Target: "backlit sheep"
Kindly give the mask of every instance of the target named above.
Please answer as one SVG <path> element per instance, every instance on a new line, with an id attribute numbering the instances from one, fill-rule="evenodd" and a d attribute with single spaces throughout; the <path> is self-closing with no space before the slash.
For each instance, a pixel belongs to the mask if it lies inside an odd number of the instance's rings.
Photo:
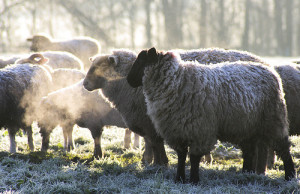
<path id="1" fill-rule="evenodd" d="M 30 49 L 35 52 L 44 51 L 65 51 L 71 53 L 79 58 L 84 64 L 84 67 L 86 71 L 90 67 L 90 63 L 89 58 L 100 52 L 100 46 L 97 40 L 88 37 L 74 38 L 70 40 L 61 40 L 63 41 L 55 40 L 53 39 L 48 36 L 44 35 L 35 35 L 31 38 L 26 39 L 32 43 Z"/>
<path id="2" fill-rule="evenodd" d="M 37 108 L 37 100 L 43 95 L 47 94 L 47 89 L 51 83 L 52 80 L 50 75 L 47 70 L 40 66 L 24 63 L 26 64 L 17 64 L 8 66 L 0 70 L 0 113 L 1 117 L 0 122 L 0 128 L 4 127 L 8 129 L 9 134 L 10 138 L 10 152 L 16 152 L 16 147 L 15 136 L 17 131 L 22 128 L 27 132 L 28 138 L 28 142 L 29 146 L 32 151 L 34 150 L 31 125 L 34 120 L 31 115 L 31 111 Z"/>
<path id="3" fill-rule="evenodd" d="M 212 150 L 217 140 L 226 141 L 239 145 L 242 149 L 244 158 L 243 171 L 253 171 L 253 165 L 252 161 L 256 145 L 260 148 L 265 145 L 272 147 L 283 160 L 285 169 L 285 179 L 289 180 L 295 176 L 294 166 L 289 149 L 287 112 L 280 78 L 275 70 L 259 63 L 245 62 L 224 63 L 213 65 L 202 65 L 196 62 L 184 62 L 177 53 L 172 52 L 162 53 L 157 53 L 155 48 L 141 52 L 132 67 L 127 78 L 129 84 L 133 87 L 143 86 L 143 90 L 147 105 L 147 112 L 154 124 L 156 130 L 178 154 L 178 163 L 176 181 L 185 181 L 185 163 L 188 147 L 190 151 L 191 172 L 190 181 L 196 184 L 199 180 L 199 162 L 201 157 Z"/>
<path id="4" fill-rule="evenodd" d="M 44 97 L 41 106 L 42 112 L 39 112 L 40 117 L 38 121 L 40 128 L 41 126 L 42 144 L 42 151 L 48 150 L 50 134 L 55 127 L 59 125 L 63 128 L 64 138 L 65 139 L 64 148 L 68 151 L 74 147 L 73 144 L 72 134 L 74 123 L 81 127 L 88 128 L 91 132 L 92 136 L 94 139 L 94 155 L 97 159 L 102 157 L 101 144 L 101 134 L 105 125 L 114 125 L 123 128 L 127 128 L 121 116 L 118 111 L 110 107 L 110 106 L 97 91 L 91 93 L 85 90 L 82 85 L 82 81 L 81 81 L 73 85 L 53 92 Z"/>

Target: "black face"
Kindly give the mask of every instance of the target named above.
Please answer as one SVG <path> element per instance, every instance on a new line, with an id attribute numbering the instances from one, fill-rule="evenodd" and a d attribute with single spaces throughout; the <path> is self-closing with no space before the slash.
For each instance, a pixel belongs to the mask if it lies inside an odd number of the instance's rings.
<path id="1" fill-rule="evenodd" d="M 144 73 L 144 69 L 147 62 L 147 52 L 148 51 L 144 50 L 140 52 L 137 58 L 132 66 L 132 67 L 127 77 L 127 81 L 131 87 L 132 86 L 134 88 L 138 87 L 142 85 L 142 80 Z"/>
<path id="2" fill-rule="evenodd" d="M 141 86 L 142 86 L 142 79 L 144 75 L 144 70 L 146 66 L 156 63 L 158 60 L 158 56 L 155 48 L 152 48 L 148 50 L 149 51 L 145 50 L 141 51 L 138 56 L 133 65 L 127 77 L 127 81 L 131 87 L 132 86 L 134 88 Z"/>

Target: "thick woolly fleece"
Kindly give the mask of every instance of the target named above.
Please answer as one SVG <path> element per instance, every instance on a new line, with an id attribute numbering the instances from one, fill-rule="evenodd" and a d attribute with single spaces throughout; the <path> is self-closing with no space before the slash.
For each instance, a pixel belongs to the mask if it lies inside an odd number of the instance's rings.
<path id="1" fill-rule="evenodd" d="M 159 134 L 174 148 L 178 150 L 182 149 L 182 144 L 189 146 L 191 154 L 205 154 L 212 150 L 217 139 L 224 141 L 228 141 L 236 144 L 240 144 L 247 139 L 257 136 L 268 142 L 272 142 L 288 135 L 288 125 L 284 98 L 281 86 L 281 81 L 277 73 L 272 69 L 260 64 L 246 62 L 226 63 L 207 66 L 192 62 L 184 62 L 174 53 L 168 52 L 167 54 L 159 56 L 159 62 L 154 65 L 145 68 L 145 74 L 143 78 L 143 88 L 146 99 L 148 114 L 152 120 Z"/>
<path id="2" fill-rule="evenodd" d="M 124 77 L 128 75 L 133 63 L 137 56 L 136 53 L 129 50 L 120 49 L 112 51 L 114 52 L 110 55 L 101 55 L 95 56 L 93 60 L 95 64 L 99 61 L 106 59 L 114 61 L 110 66 L 107 71 L 109 75 L 106 75 L 102 68 L 99 75 L 97 74 L 97 70 L 88 73 L 85 80 L 85 84 L 92 89 L 99 88 L 102 84 L 104 94 L 109 100 L 114 103 L 116 107 L 121 113 L 126 120 L 127 123 L 130 128 L 135 128 L 135 132 L 141 134 L 145 134 L 145 141 L 150 138 L 149 142 L 157 149 L 157 144 L 159 143 L 151 143 L 154 140 L 158 141 L 162 141 L 160 137 L 156 133 L 154 127 L 146 112 L 145 102 L 141 87 L 136 89 L 130 87 Z M 186 50 L 176 50 L 184 60 L 197 60 L 201 63 L 207 64 L 228 61 L 237 61 L 241 60 L 248 61 L 250 60 L 255 61 L 263 61 L 258 57 L 251 54 L 251 53 L 233 50 L 226 50 L 218 48 L 214 48 L 210 49 L 201 49 L 185 51 Z M 113 77 L 123 77 L 122 79 L 107 82 L 107 86 L 103 86 L 107 79 L 107 78 L 111 78 L 113 73 L 117 73 Z M 155 159 L 155 162 L 161 163 L 162 162 L 167 162 L 165 155 L 157 158 L 163 158 L 163 160 L 159 159 Z M 97 65 L 92 65 L 91 69 L 97 69 Z M 163 145 L 159 146 L 164 150 Z M 113 69 L 113 71 L 109 70 Z"/>
<path id="3" fill-rule="evenodd" d="M 288 181 L 293 177 L 295 172 L 293 162 L 289 152 L 287 115 L 283 91 L 280 78 L 274 69 L 260 63 L 246 62 L 222 63 L 208 66 L 193 62 L 184 62 L 177 53 L 170 52 L 157 54 L 154 48 L 147 51 L 142 51 L 135 62 L 127 78 L 130 85 L 136 87 L 142 85 L 147 105 L 147 112 L 154 124 L 157 132 L 165 139 L 167 143 L 177 151 L 178 157 L 177 181 L 184 180 L 184 164 L 187 148 L 190 147 L 191 163 L 191 181 L 195 183 L 199 181 L 198 171 L 200 157 L 209 152 L 218 139 L 240 145 L 243 151 L 244 163 L 243 170 L 252 170 L 253 150 L 256 146 L 269 145 L 275 149 L 283 160 L 285 165 L 285 177 Z M 263 153 L 258 157 L 264 157 Z"/>
<path id="4" fill-rule="evenodd" d="M 0 122 L 0 128 L 7 128 L 10 135 L 11 145 L 10 152 L 16 152 L 16 147 L 14 138 L 17 131 L 21 128 L 31 130 L 30 127 L 35 118 L 34 115 L 35 110 L 38 108 L 37 104 L 37 100 L 48 92 L 46 88 L 47 88 L 51 85 L 52 79 L 50 75 L 47 70 L 42 67 L 34 65 L 28 64 L 17 64 L 8 66 L 0 70 L 0 113 L 1 117 Z M 33 150 L 33 146 L 32 137 L 29 137 L 30 148 Z M 30 136 L 31 135 L 31 131 L 29 131 Z"/>
<path id="5" fill-rule="evenodd" d="M 287 106 L 289 123 L 290 130 L 289 131 L 290 135 L 300 135 L 300 66 L 295 64 L 288 64 L 286 65 L 278 65 L 274 66 L 274 67 L 279 74 L 282 80 L 283 88 L 285 93 L 285 97 Z"/>

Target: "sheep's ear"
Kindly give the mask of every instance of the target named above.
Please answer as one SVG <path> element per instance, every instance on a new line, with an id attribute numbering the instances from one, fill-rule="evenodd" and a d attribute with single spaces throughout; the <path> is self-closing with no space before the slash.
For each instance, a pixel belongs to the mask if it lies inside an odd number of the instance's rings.
<path id="1" fill-rule="evenodd" d="M 93 62 L 95 58 L 93 57 L 91 57 L 89 58 L 90 62 Z"/>
<path id="2" fill-rule="evenodd" d="M 30 42 L 34 41 L 33 40 L 33 38 L 27 38 L 26 40 Z"/>
<path id="3" fill-rule="evenodd" d="M 148 53 L 148 58 L 149 62 L 157 62 L 158 60 L 158 54 L 155 48 L 154 47 L 150 49 L 149 49 L 147 53 Z"/>
<path id="4" fill-rule="evenodd" d="M 109 64 L 113 65 L 117 65 L 118 63 L 118 57 L 113 55 L 108 57 Z"/>

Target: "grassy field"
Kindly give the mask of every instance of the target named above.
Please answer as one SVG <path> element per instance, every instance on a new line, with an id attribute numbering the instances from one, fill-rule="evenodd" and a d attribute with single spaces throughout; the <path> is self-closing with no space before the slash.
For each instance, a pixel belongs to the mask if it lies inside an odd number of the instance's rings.
<path id="1" fill-rule="evenodd" d="M 93 152 L 93 140 L 89 130 L 77 127 L 75 127 L 73 133 L 76 145 L 76 149 L 66 155 L 63 151 L 63 141 L 62 132 L 60 128 L 55 129 L 51 135 L 50 144 L 50 148 L 47 154 L 39 152 L 41 145 L 41 138 L 38 127 L 34 124 L 34 130 L 35 152 L 30 152 L 27 145 L 27 136 L 20 132 L 16 138 L 18 149 L 16 154 L 9 154 L 9 136 L 6 130 L 0 130 L 0 193 L 300 193 L 300 137 L 293 136 L 290 140 L 294 143 L 291 148 L 291 152 L 294 160 L 297 172 L 297 177 L 291 181 L 284 181 L 283 161 L 277 160 L 273 169 L 267 171 L 266 176 L 261 175 L 241 173 L 242 164 L 241 151 L 226 143 L 222 144 L 218 143 L 215 150 L 212 153 L 214 160 L 211 164 L 201 162 L 200 173 L 200 182 L 198 185 L 184 184 L 174 184 L 174 178 L 176 173 L 177 157 L 175 152 L 167 146 L 166 147 L 169 163 L 169 167 L 162 167 L 140 164 L 142 149 L 132 149 L 124 150 L 123 145 L 124 129 L 112 127 L 104 130 L 102 138 L 102 146 L 104 153 L 104 157 L 99 160 L 93 160 L 92 156 Z M 283 63 L 290 60 L 283 58 L 269 58 L 266 60 L 276 63 Z M 186 176 L 189 177 L 189 159 L 187 159 L 186 172 Z"/>
<path id="2" fill-rule="evenodd" d="M 60 128 L 56 128 L 51 135 L 51 140 L 50 149 L 47 154 L 39 152 L 41 145 L 41 138 L 36 125 L 34 127 L 35 152 L 29 152 L 27 144 L 27 136 L 20 132 L 16 139 L 19 151 L 15 154 L 9 154 L 9 137 L 6 130 L 0 130 L 0 193 L 7 193 L 263 193 L 300 193 L 300 178 L 297 174 L 297 179 L 288 182 L 284 180 L 283 164 L 280 160 L 276 162 L 274 170 L 268 170 L 266 176 L 241 173 L 242 162 L 240 150 L 235 148 L 229 144 L 222 144 L 218 143 L 213 153 L 214 160 L 211 164 L 201 163 L 200 174 L 200 181 L 199 185 L 184 184 L 174 184 L 174 178 L 176 173 L 177 157 L 175 152 L 166 146 L 169 161 L 169 167 L 162 167 L 140 164 L 142 149 L 131 149 L 127 150 L 123 149 L 123 145 L 124 129 L 112 127 L 105 128 L 102 139 L 102 145 L 104 152 L 104 157 L 100 160 L 93 160 L 92 156 L 93 150 L 93 140 L 89 130 L 74 126 L 74 137 L 76 145 L 76 149 L 70 153 L 64 154 L 62 132 Z M 293 144 L 291 150 L 296 166 L 298 174 L 300 170 L 300 137 L 291 137 Z M 189 160 L 187 160 L 186 176 L 189 177 Z"/>

